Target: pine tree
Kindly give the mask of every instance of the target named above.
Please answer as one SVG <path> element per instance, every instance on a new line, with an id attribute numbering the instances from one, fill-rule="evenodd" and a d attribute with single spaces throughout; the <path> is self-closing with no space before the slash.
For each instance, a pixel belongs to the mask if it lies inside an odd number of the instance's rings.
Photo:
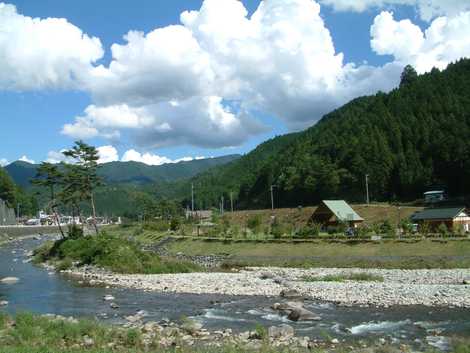
<path id="1" fill-rule="evenodd" d="M 62 183 L 63 179 L 63 174 L 59 170 L 57 166 L 47 162 L 43 162 L 38 168 L 36 172 L 36 175 L 32 181 L 32 184 L 42 187 L 48 188 L 50 193 L 50 208 L 53 213 L 61 234 L 64 238 L 64 233 L 61 224 L 59 214 L 57 210 L 58 206 L 56 196 L 56 188 Z"/>
<path id="2" fill-rule="evenodd" d="M 70 173 L 69 178 L 73 185 L 80 186 L 78 190 L 74 187 L 71 188 L 71 195 L 76 195 L 71 198 L 73 199 L 84 200 L 90 201 L 92 212 L 93 225 L 97 234 L 98 234 L 98 229 L 96 221 L 96 210 L 94 198 L 94 189 L 98 186 L 103 185 L 101 178 L 97 175 L 99 155 L 96 148 L 87 144 L 82 141 L 76 141 L 75 146 L 71 149 L 63 152 L 64 155 L 75 160 L 74 168 L 69 168 Z"/>

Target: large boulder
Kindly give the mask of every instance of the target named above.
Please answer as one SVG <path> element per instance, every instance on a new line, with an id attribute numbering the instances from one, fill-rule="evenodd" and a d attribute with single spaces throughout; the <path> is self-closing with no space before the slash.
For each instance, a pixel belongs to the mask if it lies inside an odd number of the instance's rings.
<path id="1" fill-rule="evenodd" d="M 293 327 L 285 324 L 283 324 L 279 326 L 272 326 L 268 328 L 268 335 L 269 337 L 275 339 L 284 338 L 290 338 L 294 336 L 294 331 Z"/>
<path id="2" fill-rule="evenodd" d="M 1 278 L 0 282 L 4 284 L 14 284 L 20 281 L 19 280 L 17 277 L 6 277 L 2 279 Z"/>
<path id="3" fill-rule="evenodd" d="M 287 316 L 287 318 L 292 321 L 317 321 L 322 319 L 317 315 L 311 311 L 303 307 L 303 304 L 300 302 L 288 302 L 284 303 L 275 303 L 272 307 L 272 309 L 279 311 L 280 315 Z"/>

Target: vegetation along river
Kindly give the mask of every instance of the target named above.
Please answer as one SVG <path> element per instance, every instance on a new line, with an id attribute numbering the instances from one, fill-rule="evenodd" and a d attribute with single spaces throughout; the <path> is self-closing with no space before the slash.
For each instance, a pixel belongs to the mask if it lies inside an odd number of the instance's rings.
<path id="1" fill-rule="evenodd" d="M 298 335 L 321 339 L 329 339 L 336 338 L 341 341 L 356 341 L 360 340 L 376 342 L 384 339 L 388 342 L 412 344 L 417 347 L 433 346 L 445 350 L 451 337 L 470 337 L 470 309 L 434 308 L 417 306 L 395 307 L 384 309 L 353 307 L 342 307 L 329 303 L 307 301 L 304 306 L 321 316 L 322 320 L 314 322 L 291 322 L 279 316 L 269 308 L 273 303 L 281 301 L 279 297 L 237 297 L 214 295 L 164 294 L 127 289 L 90 286 L 67 277 L 34 265 L 28 261 L 27 253 L 39 245 L 42 240 L 36 239 L 29 239 L 5 244 L 0 247 L 0 278 L 16 276 L 20 280 L 13 284 L 0 284 L 0 301 L 8 301 L 8 304 L 0 309 L 10 313 L 25 311 L 43 314 L 50 313 L 68 316 L 93 318 L 113 324 L 125 323 L 125 317 L 145 309 L 147 321 L 159 321 L 165 319 L 177 321 L 183 317 L 190 317 L 202 323 L 206 329 L 215 330 L 229 328 L 238 331 L 253 329 L 258 324 L 266 327 L 286 323 L 294 327 Z M 112 295 L 120 308 L 114 309 L 102 298 L 106 295 Z"/>

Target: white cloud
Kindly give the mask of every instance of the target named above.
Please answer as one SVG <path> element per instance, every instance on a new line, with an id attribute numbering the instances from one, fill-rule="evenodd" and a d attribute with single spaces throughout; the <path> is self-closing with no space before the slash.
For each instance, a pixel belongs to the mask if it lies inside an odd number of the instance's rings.
<path id="1" fill-rule="evenodd" d="M 172 101 L 136 107 L 125 105 L 87 108 L 85 117 L 80 117 L 76 119 L 75 123 L 64 126 L 63 133 L 75 138 L 88 138 L 98 136 L 108 137 L 119 135 L 122 128 L 126 128 L 134 134 L 135 143 L 143 147 L 154 148 L 179 144 L 190 144 L 207 147 L 214 147 L 238 145 L 245 141 L 250 135 L 262 131 L 263 127 L 257 122 L 252 120 L 244 113 L 233 113 L 228 107 L 224 105 L 221 97 L 196 97 L 183 101 Z"/>
<path id="2" fill-rule="evenodd" d="M 57 164 L 63 162 L 71 163 L 73 161 L 70 158 L 63 155 L 63 151 L 65 151 L 65 149 L 64 149 L 59 152 L 60 151 L 49 151 L 47 157 L 46 162 L 54 164 Z"/>
<path id="3" fill-rule="evenodd" d="M 409 64 L 413 65 L 420 73 L 428 72 L 434 67 L 441 69 L 445 69 L 450 62 L 457 60 L 461 58 L 470 56 L 470 12 L 464 12 L 453 18 L 440 17 L 434 20 L 427 29 L 423 33 L 419 27 L 413 24 L 408 20 L 396 21 L 393 17 L 393 13 L 389 12 L 383 12 L 375 18 L 371 31 L 372 38 L 371 43 L 373 50 L 380 55 L 393 55 L 396 62 L 404 65 Z"/>
<path id="4" fill-rule="evenodd" d="M 170 158 L 149 153 L 140 153 L 133 149 L 132 149 L 125 152 L 121 160 L 124 162 L 134 161 L 135 162 L 140 162 L 149 165 L 160 165 L 172 163 L 186 162 L 188 161 L 204 159 L 206 157 L 183 157 L 175 160 L 171 160 Z"/>
<path id="5" fill-rule="evenodd" d="M 378 89 L 389 90 L 397 83 L 396 71 L 389 68 L 358 67 L 343 63 L 343 53 L 336 53 L 330 33 L 320 15 L 320 6 L 312 0 L 263 0 L 254 14 L 249 18 L 242 2 L 235 0 L 205 0 L 200 10 L 181 13 L 181 25 L 157 29 L 147 34 L 131 31 L 125 37 L 126 45 L 112 45 L 113 59 L 109 67 L 100 66 L 94 70 L 89 86 L 96 103 L 87 108 L 84 115 L 76 118 L 74 123 L 65 125 L 62 133 L 77 138 L 106 137 L 117 138 L 128 131 L 139 146 L 146 148 L 185 144 L 211 148 L 237 146 L 252 136 L 266 130 L 249 112 L 256 110 L 264 110 L 283 120 L 290 129 L 296 130 L 310 126 L 326 113 L 358 95 L 373 93 Z M 396 75 L 380 81 L 368 81 L 366 74 L 383 77 L 387 74 Z"/>
<path id="6" fill-rule="evenodd" d="M 283 121 L 290 130 L 298 130 L 313 125 L 325 114 L 354 98 L 381 90 L 388 91 L 397 85 L 404 65 L 413 63 L 421 73 L 430 70 L 434 65 L 442 69 L 451 61 L 469 55 L 468 45 L 469 22 L 468 13 L 454 14 L 470 5 L 468 1 L 418 0 L 318 0 L 339 10 L 363 11 L 368 8 L 404 4 L 417 5 L 423 17 L 444 13 L 449 16 L 436 18 L 425 32 L 408 20 L 395 22 L 392 13 L 384 12 L 377 16 L 371 29 L 371 46 L 378 55 L 393 55 L 395 61 L 379 67 L 344 62 L 343 54 L 336 51 L 331 35 L 320 13 L 320 5 L 312 0 L 263 0 L 251 17 L 240 0 L 205 0 L 198 11 L 182 12 L 179 24 L 155 29 L 147 33 L 131 31 L 124 37 L 124 42 L 111 45 L 112 60 L 108 66 L 94 64 L 103 54 L 99 40 L 84 35 L 82 31 L 63 19 L 34 19 L 18 14 L 13 6 L 1 5 L 0 10 L 0 40 L 0 64 L 7 68 L 0 73 L 0 88 L 33 89 L 47 87 L 79 87 L 91 93 L 93 103 L 71 122 L 63 126 L 62 134 L 81 139 L 101 137 L 112 140 L 129 139 L 144 150 L 165 146 L 190 145 L 208 148 L 240 146 L 251 137 L 266 130 L 265 126 L 253 116 L 253 112 L 269 113 Z M 16 52 L 16 61 L 5 55 Z M 148 156 L 152 163 L 161 163 L 160 156 L 154 160 Z M 7 28 L 7 35 L 2 34 L 1 28 Z"/>
<path id="7" fill-rule="evenodd" d="M 15 90 L 33 90 L 55 88 L 75 88 L 80 87 L 92 68 L 92 64 L 103 56 L 103 51 L 99 38 L 90 37 L 85 34 L 77 27 L 70 23 L 65 19 L 52 18 L 42 19 L 29 17 L 18 14 L 15 6 L 0 2 L 0 68 L 0 89 Z"/>
<path id="8" fill-rule="evenodd" d="M 119 161 L 119 157 L 117 149 L 114 147 L 109 145 L 107 146 L 102 146 L 97 148 L 98 153 L 99 157 L 98 163 L 100 164 L 112 162 Z"/>
<path id="9" fill-rule="evenodd" d="M 99 164 L 112 162 L 119 161 L 119 157 L 117 149 L 113 146 L 108 145 L 106 146 L 97 147 L 99 158 L 98 162 Z M 46 161 L 53 164 L 56 164 L 64 162 L 69 164 L 74 163 L 74 159 L 70 157 L 66 157 L 63 153 L 65 149 L 60 150 L 62 151 L 49 151 Z"/>
<path id="10" fill-rule="evenodd" d="M 0 161 L 0 165 L 1 167 L 5 166 L 9 164 L 9 161 L 7 159 L 3 158 L 1 158 Z"/>
<path id="11" fill-rule="evenodd" d="M 373 9 L 379 9 L 399 5 L 404 5 L 416 7 L 421 18 L 427 21 L 429 21 L 436 17 L 444 15 L 447 16 L 454 16 L 463 11 L 470 10 L 470 2 L 467 0 L 319 0 L 320 3 L 332 7 L 337 11 L 349 11 L 362 12 L 372 8 Z"/>
<path id="12" fill-rule="evenodd" d="M 35 164 L 35 161 L 31 159 L 30 159 L 25 155 L 23 155 L 20 159 L 19 157 L 19 161 L 21 161 L 26 162 L 31 164 Z"/>

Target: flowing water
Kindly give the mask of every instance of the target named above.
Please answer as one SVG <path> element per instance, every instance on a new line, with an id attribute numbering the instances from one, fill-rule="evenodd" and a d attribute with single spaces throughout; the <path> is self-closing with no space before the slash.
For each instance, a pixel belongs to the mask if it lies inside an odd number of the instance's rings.
<path id="1" fill-rule="evenodd" d="M 236 331 L 253 329 L 258 325 L 269 326 L 287 323 L 294 327 L 298 336 L 308 336 L 318 339 L 328 339 L 335 338 L 349 342 L 361 340 L 374 343 L 383 337 L 387 342 L 412 344 L 415 348 L 425 348 L 429 345 L 444 350 L 449 348 L 449 337 L 470 337 L 470 310 L 453 308 L 432 308 L 419 306 L 407 307 L 396 307 L 385 309 L 352 307 L 348 308 L 322 302 L 306 301 L 305 306 L 322 317 L 322 321 L 294 323 L 277 315 L 270 307 L 273 303 L 278 302 L 281 298 L 251 297 L 237 297 L 218 295 L 165 294 L 118 288 L 110 288 L 91 286 L 57 273 L 51 272 L 27 262 L 26 253 L 40 244 L 41 240 L 30 239 L 7 244 L 0 248 L 0 278 L 12 276 L 20 278 L 17 284 L 0 284 L 0 300 L 6 300 L 10 304 L 0 309 L 12 313 L 24 311 L 38 313 L 52 313 L 68 316 L 94 318 L 111 323 L 124 323 L 126 316 L 133 314 L 140 310 L 145 310 L 147 314 L 144 320 L 157 321 L 164 319 L 178 320 L 185 316 L 193 318 L 203 323 L 205 327 L 212 330 L 230 328 Z M 114 295 L 118 309 L 111 309 L 108 302 L 103 301 L 103 295 Z"/>

